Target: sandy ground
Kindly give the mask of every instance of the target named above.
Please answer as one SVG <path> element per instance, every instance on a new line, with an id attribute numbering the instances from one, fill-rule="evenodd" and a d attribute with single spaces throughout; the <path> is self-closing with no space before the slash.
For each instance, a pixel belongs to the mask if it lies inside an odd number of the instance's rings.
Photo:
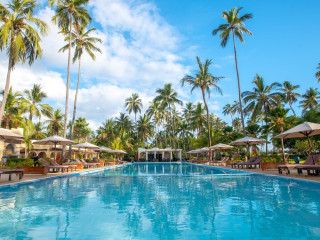
<path id="1" fill-rule="evenodd" d="M 6 174 L 2 174 L 0 180 L 0 186 L 3 185 L 15 183 L 20 182 L 26 182 L 31 181 L 37 179 L 42 179 L 49 178 L 54 176 L 69 175 L 71 174 L 84 172 L 93 170 L 104 169 L 102 168 L 97 168 L 93 169 L 91 168 L 89 169 L 77 170 L 77 171 L 61 173 L 62 172 L 56 173 L 48 173 L 47 175 L 31 174 L 25 174 L 22 180 L 19 180 L 18 175 L 17 177 L 14 173 L 12 176 L 12 180 L 8 182 L 8 177 L 10 177 Z M 288 176 L 285 172 L 283 174 L 279 174 L 277 169 L 270 169 L 263 171 L 260 169 L 241 169 L 238 171 L 246 171 L 265 174 L 279 176 L 293 178 L 307 180 L 320 182 L 320 176 L 310 176 L 305 173 L 302 175 L 298 175 L 296 170 L 292 168 L 290 176 L 289 174 Z M 227 166 L 229 167 L 220 167 L 222 168 L 227 168 L 231 169 L 231 167 Z M 218 167 L 219 169 L 219 166 L 214 166 Z"/>

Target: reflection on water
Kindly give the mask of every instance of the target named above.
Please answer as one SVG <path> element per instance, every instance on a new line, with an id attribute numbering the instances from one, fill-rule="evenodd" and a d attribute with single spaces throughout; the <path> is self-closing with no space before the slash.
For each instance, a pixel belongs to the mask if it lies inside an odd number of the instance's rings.
<path id="1" fill-rule="evenodd" d="M 316 183 L 307 183 L 263 176 L 244 176 L 240 175 L 225 177 L 215 170 L 209 170 L 205 168 L 177 164 L 171 165 L 144 165 L 140 164 L 94 174 L 44 181 L 12 188 L 0 189 L 0 239 L 24 239 L 28 238 L 49 239 L 65 238 L 74 239 L 257 239 L 320 239 L 320 185 Z"/>

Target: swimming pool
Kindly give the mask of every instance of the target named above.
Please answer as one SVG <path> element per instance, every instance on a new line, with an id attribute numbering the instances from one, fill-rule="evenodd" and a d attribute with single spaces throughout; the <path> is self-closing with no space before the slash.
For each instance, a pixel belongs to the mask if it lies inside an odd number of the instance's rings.
<path id="1" fill-rule="evenodd" d="M 240 174 L 235 171 L 210 168 L 187 164 L 151 164 L 132 164 L 118 168 L 79 176 L 50 179 L 28 184 L 22 184 L 0 189 L 0 239 L 188 239 L 320 239 L 320 184 L 283 178 L 253 174 Z"/>

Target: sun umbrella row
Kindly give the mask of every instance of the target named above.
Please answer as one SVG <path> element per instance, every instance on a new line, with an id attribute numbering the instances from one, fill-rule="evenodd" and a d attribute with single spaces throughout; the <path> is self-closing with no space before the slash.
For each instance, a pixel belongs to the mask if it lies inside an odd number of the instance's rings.
<path id="1" fill-rule="evenodd" d="M 120 150 L 113 150 L 109 148 L 102 146 L 97 146 L 93 144 L 87 142 L 83 143 L 75 144 L 77 145 L 72 145 L 72 144 L 76 143 L 75 142 L 69 139 L 64 138 L 59 136 L 52 136 L 44 139 L 33 142 L 33 144 L 42 145 L 54 145 L 55 147 L 55 159 L 56 157 L 56 146 L 59 145 L 71 145 L 74 147 L 79 148 L 84 148 L 86 154 L 87 149 L 91 149 L 102 152 L 104 151 L 110 153 L 121 153 L 125 154 L 127 152 Z"/>

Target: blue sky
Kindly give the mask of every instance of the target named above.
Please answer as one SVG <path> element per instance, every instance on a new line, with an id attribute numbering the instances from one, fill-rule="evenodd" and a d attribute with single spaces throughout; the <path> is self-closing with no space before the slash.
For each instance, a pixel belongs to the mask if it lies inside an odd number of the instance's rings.
<path id="1" fill-rule="evenodd" d="M 300 93 L 304 93 L 308 87 L 319 87 L 314 76 L 319 59 L 319 18 L 317 14 L 320 7 L 320 2 L 315 0 L 306 2 L 296 0 L 288 1 L 235 1 L 227 0 L 223 1 L 211 0 L 196 1 L 142 0 L 90 0 L 89 9 L 94 21 L 91 25 L 98 29 L 96 35 L 104 40 L 100 47 L 103 53 L 94 63 L 86 56 L 84 57 L 78 109 L 78 117 L 86 117 L 94 130 L 107 118 L 116 116 L 125 110 L 123 106 L 125 98 L 136 92 L 142 97 L 145 109 L 157 89 L 170 81 L 184 101 L 201 101 L 201 96 L 197 90 L 191 96 L 188 87 L 181 88 L 179 80 L 186 74 L 193 74 L 196 69 L 196 57 L 212 59 L 213 63 L 211 71 L 214 75 L 227 77 L 220 82 L 224 95 L 213 94 L 209 102 L 210 110 L 229 122 L 229 118 L 222 115 L 223 106 L 238 99 L 232 40 L 225 48 L 220 47 L 220 38 L 211 34 L 212 30 L 225 21 L 221 17 L 222 11 L 241 6 L 243 7 L 242 13 L 253 13 L 253 19 L 247 21 L 246 26 L 253 32 L 253 36 L 245 36 L 246 44 L 241 44 L 237 41 L 238 59 L 242 91 L 252 89 L 252 81 L 256 73 L 262 76 L 267 83 L 288 81 L 301 85 Z M 16 67 L 12 76 L 13 89 L 21 91 L 30 87 L 35 83 L 40 83 L 48 94 L 48 103 L 64 111 L 65 89 L 67 56 L 58 52 L 59 48 L 64 45 L 63 38 L 50 20 L 54 12 L 47 5 L 46 0 L 41 0 L 38 16 L 46 21 L 51 29 L 47 37 L 43 37 L 42 45 L 44 54 L 42 59 L 37 61 L 31 68 L 26 65 Z M 7 61 L 5 54 L 0 54 L 0 84 L 4 87 Z M 77 80 L 77 64 L 72 66 L 71 85 L 71 99 L 69 110 L 73 107 L 72 102 Z M 294 106 L 299 111 L 298 104 Z"/>

